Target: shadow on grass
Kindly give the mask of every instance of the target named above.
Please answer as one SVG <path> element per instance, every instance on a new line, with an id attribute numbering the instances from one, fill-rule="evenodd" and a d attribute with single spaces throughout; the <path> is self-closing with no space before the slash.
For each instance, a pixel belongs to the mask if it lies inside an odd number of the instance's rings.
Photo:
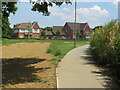
<path id="1" fill-rule="evenodd" d="M 38 77 L 33 73 L 37 73 L 38 71 L 41 72 L 47 69 L 49 69 L 49 67 L 47 68 L 35 68 L 34 66 L 30 66 L 30 64 L 35 64 L 40 62 L 45 61 L 45 59 L 29 58 L 17 58 L 5 59 L 6 58 L 2 59 L 2 80 L 3 78 L 2 83 L 3 85 L 8 84 L 12 84 L 12 85 L 21 83 L 30 82 L 40 82 L 41 80 L 42 79 L 38 79 Z"/>
<path id="2" fill-rule="evenodd" d="M 118 89 L 119 88 L 120 90 L 120 86 L 118 81 L 117 81 L 115 76 L 109 67 L 105 66 L 103 66 L 97 63 L 93 57 L 92 57 L 90 48 L 87 48 L 85 52 L 86 55 L 82 56 L 81 57 L 88 62 L 84 63 L 84 65 L 92 65 L 98 67 L 96 68 L 100 68 L 100 70 L 98 71 L 95 70 L 91 71 L 92 74 L 98 77 L 104 77 L 98 80 L 101 80 L 106 81 L 101 84 L 101 85 L 105 87 L 106 88 L 111 88 Z"/>

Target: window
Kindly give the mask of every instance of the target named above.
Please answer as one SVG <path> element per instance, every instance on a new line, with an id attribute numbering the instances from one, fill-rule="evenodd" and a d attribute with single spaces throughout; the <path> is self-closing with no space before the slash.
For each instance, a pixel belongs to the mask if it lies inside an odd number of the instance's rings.
<path id="1" fill-rule="evenodd" d="M 34 29 L 34 32 L 38 32 L 38 29 Z"/>
<path id="2" fill-rule="evenodd" d="M 34 35 L 34 38 L 38 38 L 38 35 Z"/>
<path id="3" fill-rule="evenodd" d="M 20 34 L 20 38 L 24 38 L 24 35 L 22 34 Z"/>

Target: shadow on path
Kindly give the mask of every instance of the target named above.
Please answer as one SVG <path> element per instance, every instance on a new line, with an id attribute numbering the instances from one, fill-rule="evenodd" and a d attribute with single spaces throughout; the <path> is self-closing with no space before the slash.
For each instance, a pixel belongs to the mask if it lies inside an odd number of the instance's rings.
<path id="1" fill-rule="evenodd" d="M 3 58 L 2 61 L 2 72 L 3 70 L 2 75 L 2 80 L 3 78 L 2 83 L 3 85 L 8 84 L 12 84 L 12 85 L 21 83 L 30 82 L 34 82 L 38 81 L 39 82 L 41 81 L 39 77 L 39 80 L 38 77 L 34 74 L 37 73 L 37 71 L 42 72 L 47 69 L 51 68 L 50 67 L 44 68 L 36 68 L 32 65 L 31 67 L 30 64 L 34 64 L 45 61 L 45 59 L 29 58 L 15 58 L 7 59 Z"/>
<path id="2" fill-rule="evenodd" d="M 120 90 L 120 86 L 118 82 L 115 81 L 117 80 L 115 80 L 113 75 L 111 75 L 111 73 L 110 69 L 106 68 L 101 66 L 96 63 L 94 58 L 92 57 L 90 48 L 87 48 L 85 52 L 87 54 L 84 56 L 80 56 L 85 60 L 87 60 L 87 62 L 83 64 L 88 65 L 90 65 L 88 64 L 93 65 L 99 68 L 101 70 L 97 71 L 94 71 L 96 70 L 90 72 L 99 77 L 105 77 L 100 79 L 105 81 L 102 85 L 107 88 L 119 88 Z"/>

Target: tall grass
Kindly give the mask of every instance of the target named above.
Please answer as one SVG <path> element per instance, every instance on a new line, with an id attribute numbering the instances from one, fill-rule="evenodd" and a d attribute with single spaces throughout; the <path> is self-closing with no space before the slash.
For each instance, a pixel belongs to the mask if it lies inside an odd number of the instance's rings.
<path id="1" fill-rule="evenodd" d="M 110 22 L 103 27 L 95 30 L 92 34 L 91 37 L 91 47 L 92 53 L 94 57 L 99 65 L 103 65 L 111 67 L 112 71 L 113 71 L 115 76 L 117 76 L 117 79 L 120 80 L 120 69 L 119 71 L 120 67 L 120 25 L 117 20 L 114 20 Z"/>

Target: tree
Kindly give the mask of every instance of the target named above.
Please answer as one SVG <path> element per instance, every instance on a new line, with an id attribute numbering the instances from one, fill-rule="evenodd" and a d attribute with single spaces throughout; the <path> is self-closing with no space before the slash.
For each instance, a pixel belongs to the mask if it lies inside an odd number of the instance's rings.
<path id="1" fill-rule="evenodd" d="M 76 37 L 79 38 L 80 34 L 81 33 L 77 31 L 76 33 Z"/>
<path id="2" fill-rule="evenodd" d="M 41 33 L 42 36 L 45 36 L 45 33 L 47 32 L 43 31 Z"/>
<path id="3" fill-rule="evenodd" d="M 30 21 L 27 25 L 26 29 L 28 30 L 28 38 L 30 38 L 30 33 L 32 33 L 33 27 L 31 26 L 33 26 L 31 22 Z"/>
<path id="4" fill-rule="evenodd" d="M 46 27 L 41 29 L 44 29 L 42 30 L 52 31 L 52 27 Z"/>
<path id="5" fill-rule="evenodd" d="M 58 29 L 56 32 L 57 37 L 58 36 L 60 35 L 60 31 Z"/>
<path id="6" fill-rule="evenodd" d="M 8 18 L 10 14 L 11 13 L 15 14 L 16 10 L 17 12 L 17 7 L 15 6 L 17 2 L 2 2 L 1 4 L 0 2 L 0 6 L 2 3 L 2 9 L 1 7 L 2 13 L 2 37 L 5 38 L 10 38 L 11 36 L 11 34 L 13 31 L 10 27 L 9 19 Z"/>
<path id="7" fill-rule="evenodd" d="M 12 36 L 10 35 L 14 32 L 13 31 L 10 27 L 10 25 L 9 21 L 7 17 L 2 17 L 2 37 L 5 38 L 11 38 Z"/>
<path id="8" fill-rule="evenodd" d="M 104 27 L 102 26 L 96 26 L 96 27 L 91 30 L 94 30 Z"/>

